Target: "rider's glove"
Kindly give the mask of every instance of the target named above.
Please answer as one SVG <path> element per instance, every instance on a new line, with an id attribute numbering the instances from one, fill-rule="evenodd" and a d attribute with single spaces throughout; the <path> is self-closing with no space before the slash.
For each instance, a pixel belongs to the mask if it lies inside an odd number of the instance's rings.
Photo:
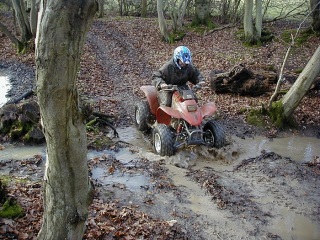
<path id="1" fill-rule="evenodd" d="M 194 87 L 195 90 L 201 89 L 201 85 L 196 84 Z"/>
<path id="2" fill-rule="evenodd" d="M 200 82 L 195 85 L 195 89 L 197 90 L 202 88 L 205 84 L 205 83 L 206 82 L 202 81 Z"/>
<path id="3" fill-rule="evenodd" d="M 168 85 L 165 83 L 161 83 L 160 85 L 160 89 L 165 89 Z"/>

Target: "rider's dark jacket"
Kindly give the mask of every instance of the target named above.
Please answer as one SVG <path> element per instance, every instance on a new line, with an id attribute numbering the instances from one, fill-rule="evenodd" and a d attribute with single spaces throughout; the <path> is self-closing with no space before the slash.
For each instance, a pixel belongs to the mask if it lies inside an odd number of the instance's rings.
<path id="1" fill-rule="evenodd" d="M 204 77 L 201 74 L 198 69 L 191 64 L 188 64 L 186 67 L 179 69 L 174 62 L 173 58 L 172 58 L 159 69 L 158 71 L 154 72 L 152 80 L 153 81 L 153 85 L 159 90 L 160 88 L 160 84 L 164 83 L 168 84 L 177 85 L 181 86 L 186 84 L 189 80 L 192 84 L 196 84 L 202 81 L 204 81 Z"/>

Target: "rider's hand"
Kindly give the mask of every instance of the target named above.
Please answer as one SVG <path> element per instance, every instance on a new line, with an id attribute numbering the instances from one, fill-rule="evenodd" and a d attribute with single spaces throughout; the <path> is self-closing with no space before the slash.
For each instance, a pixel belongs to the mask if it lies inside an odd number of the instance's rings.
<path id="1" fill-rule="evenodd" d="M 168 85 L 166 83 L 162 83 L 161 85 L 160 83 L 160 89 L 163 89 L 167 87 Z"/>
<path id="2" fill-rule="evenodd" d="M 205 82 L 204 81 L 200 81 L 197 85 L 201 86 L 199 87 L 204 87 L 205 86 Z"/>
<path id="3" fill-rule="evenodd" d="M 204 81 L 200 81 L 202 82 L 197 83 L 194 88 L 196 89 L 194 90 L 201 89 L 205 84 L 205 82 Z"/>

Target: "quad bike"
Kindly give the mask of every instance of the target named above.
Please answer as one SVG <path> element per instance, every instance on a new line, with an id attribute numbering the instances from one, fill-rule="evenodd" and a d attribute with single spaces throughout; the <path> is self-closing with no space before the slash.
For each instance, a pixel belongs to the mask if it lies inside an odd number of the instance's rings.
<path id="1" fill-rule="evenodd" d="M 153 147 L 156 153 L 162 156 L 170 156 L 175 154 L 176 149 L 189 145 L 205 145 L 209 147 L 222 148 L 225 144 L 225 134 L 221 126 L 215 120 L 210 120 L 204 123 L 205 116 L 212 116 L 216 111 L 216 107 L 213 102 L 209 102 L 202 106 L 199 106 L 194 92 L 197 88 L 191 89 L 180 88 L 176 85 L 168 85 L 166 89 L 159 90 L 159 94 L 163 91 L 168 91 L 172 93 L 172 100 L 171 107 L 159 105 L 157 89 L 153 86 L 146 85 L 139 88 L 144 92 L 147 99 L 136 103 L 135 106 L 135 125 L 138 130 L 145 131 L 152 129 L 152 137 Z"/>

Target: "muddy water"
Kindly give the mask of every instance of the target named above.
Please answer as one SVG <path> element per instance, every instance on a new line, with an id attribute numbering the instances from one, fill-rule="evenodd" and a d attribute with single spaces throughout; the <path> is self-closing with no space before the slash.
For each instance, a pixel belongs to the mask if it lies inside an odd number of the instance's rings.
<path id="1" fill-rule="evenodd" d="M 11 87 L 9 79 L 5 74 L 0 71 L 0 107 L 4 105 L 8 100 L 6 96 L 6 95 L 10 88 Z"/>
<path id="2" fill-rule="evenodd" d="M 110 154 L 127 166 L 131 164 L 142 157 L 146 158 L 150 161 L 157 161 L 161 159 L 165 159 L 167 163 L 172 163 L 166 165 L 169 170 L 168 174 L 173 181 L 187 196 L 187 202 L 180 204 L 184 207 L 198 214 L 205 216 L 208 221 L 213 223 L 206 228 L 207 235 L 212 236 L 212 239 L 219 239 L 219 230 L 221 233 L 221 222 L 230 236 L 246 236 L 246 233 L 255 229 L 254 225 L 248 221 L 233 221 L 226 211 L 219 210 L 215 204 L 212 204 L 212 199 L 198 184 L 186 177 L 186 169 L 176 166 L 183 162 L 180 166 L 193 166 L 194 169 L 199 169 L 210 168 L 222 173 L 232 170 L 234 166 L 244 159 L 252 158 L 260 155 L 263 150 L 276 152 L 284 157 L 289 157 L 294 160 L 300 162 L 307 162 L 312 160 L 316 156 L 320 156 L 320 139 L 296 136 L 270 140 L 262 137 L 256 137 L 253 139 L 242 139 L 235 137 L 232 138 L 232 143 L 227 150 L 222 150 L 218 151 L 213 155 L 204 148 L 200 147 L 179 151 L 175 156 L 168 158 L 162 157 L 153 153 L 149 137 L 142 134 L 132 127 L 117 129 L 120 136 L 120 140 L 126 142 L 135 147 L 137 151 L 131 151 L 127 148 L 120 149 L 120 152 L 102 151 L 90 151 L 88 154 L 88 159 Z M 270 232 L 279 236 L 283 239 L 320 239 L 320 228 L 318 224 L 313 222 L 306 216 L 296 213 L 286 206 L 275 204 L 276 200 L 271 196 L 266 196 L 261 191 L 261 198 L 255 200 L 263 207 L 265 211 L 272 211 L 273 217 L 266 228 Z M 137 193 L 142 192 L 141 187 L 150 184 L 149 177 L 143 174 L 134 174 L 115 172 L 111 175 L 103 168 L 95 168 L 92 172 L 92 177 L 104 185 L 116 185 Z M 22 147 L 6 146 L 4 150 L 0 151 L 0 160 L 11 159 L 22 159 L 30 157 L 37 154 L 45 156 L 45 146 L 31 147 Z M 246 181 L 245 178 L 239 180 Z"/>
<path id="3" fill-rule="evenodd" d="M 261 136 L 258 136 L 253 139 L 239 139 L 235 138 L 235 141 L 237 141 L 244 151 L 243 157 L 245 158 L 259 156 L 262 150 L 277 152 L 276 153 L 285 157 L 289 157 L 294 160 L 301 162 L 308 162 L 312 161 L 314 156 L 320 156 L 320 139 L 308 137 L 303 137 L 295 136 L 284 138 L 267 139 Z"/>

